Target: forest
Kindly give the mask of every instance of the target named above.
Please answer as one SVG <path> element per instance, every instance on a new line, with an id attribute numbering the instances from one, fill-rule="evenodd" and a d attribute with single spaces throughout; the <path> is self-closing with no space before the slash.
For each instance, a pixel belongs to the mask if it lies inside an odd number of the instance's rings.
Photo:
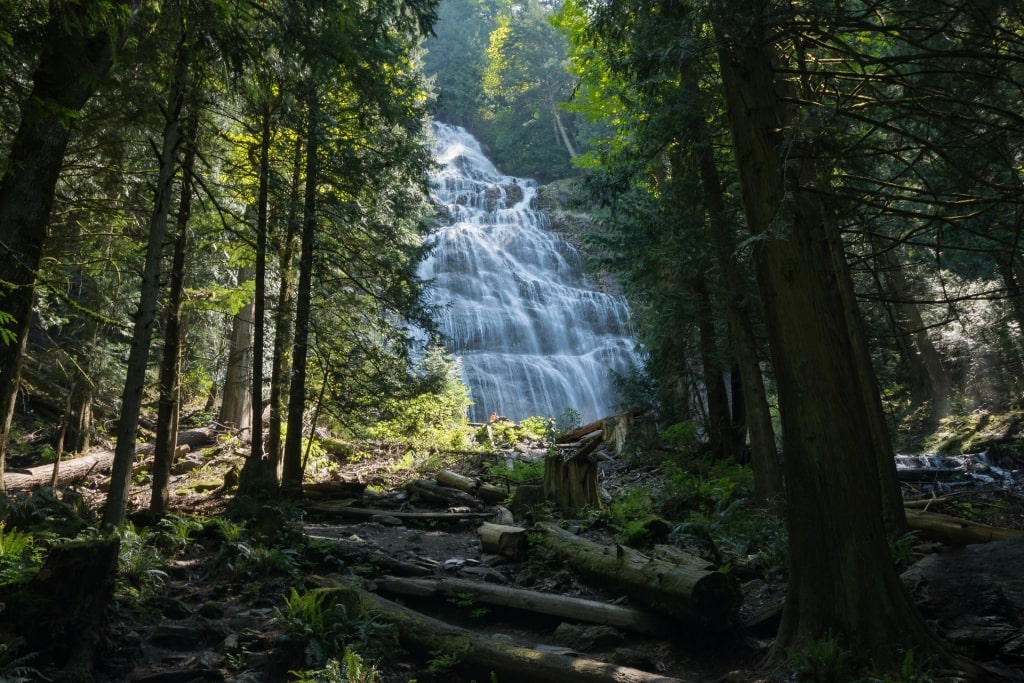
<path id="1" fill-rule="evenodd" d="M 1024 3 L 1017 1 L 537 0 L 0 0 L 0 681 L 592 681 L 843 681 L 1022 680 L 1024 403 Z M 440 206 L 431 183 L 437 122 L 465 128 L 502 173 L 539 183 L 537 206 L 583 257 L 592 278 L 628 301 L 637 364 L 613 375 L 620 399 L 614 413 L 584 425 L 576 406 L 552 406 L 551 414 L 470 422 L 475 396 L 436 320 L 447 308 L 420 273 L 440 219 L 461 209 Z M 574 621 L 601 625 L 601 636 L 555 637 Z"/>

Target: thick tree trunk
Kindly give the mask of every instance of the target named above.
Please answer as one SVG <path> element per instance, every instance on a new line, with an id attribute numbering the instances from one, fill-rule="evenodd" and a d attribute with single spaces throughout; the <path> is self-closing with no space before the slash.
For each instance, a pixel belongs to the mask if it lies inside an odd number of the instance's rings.
<path id="1" fill-rule="evenodd" d="M 195 147 L 198 130 L 198 118 L 194 117 L 189 127 L 189 143 L 182 165 L 182 176 L 177 219 L 177 232 L 170 276 L 170 286 L 166 303 L 167 317 L 165 328 L 163 355 L 160 366 L 159 393 L 150 508 L 150 512 L 159 517 L 166 513 L 168 502 L 170 475 L 177 437 L 180 390 L 181 344 L 182 339 L 181 316 L 185 279 L 185 264 L 188 240 L 192 198 L 192 175 L 195 165 Z"/>
<path id="2" fill-rule="evenodd" d="M 182 36 L 177 49 L 176 62 L 166 108 L 166 121 L 163 133 L 155 195 L 138 309 L 136 314 L 117 431 L 117 443 L 109 493 L 103 516 L 104 526 L 119 527 L 125 519 L 132 468 L 134 462 L 138 427 L 146 378 L 146 369 L 158 305 L 162 251 L 173 192 L 173 184 L 177 162 L 177 150 L 182 138 L 180 127 L 180 115 L 187 83 L 191 56 L 186 37 Z"/>
<path id="3" fill-rule="evenodd" d="M 598 483 L 598 459 L 593 455 L 597 448 L 603 441 L 602 432 L 583 443 L 576 453 L 567 457 L 556 451 L 549 453 L 545 458 L 543 484 L 545 499 L 555 504 L 567 514 L 573 514 L 588 508 L 599 509 L 601 505 Z"/>
<path id="4" fill-rule="evenodd" d="M 303 473 L 302 466 L 302 447 L 306 398 L 306 377 L 312 295 L 312 279 L 314 243 L 317 228 L 316 201 L 318 179 L 319 127 L 319 94 L 314 91 L 308 94 L 306 103 L 308 116 L 306 158 L 306 179 L 304 197 L 303 224 L 301 236 L 299 274 L 292 354 L 292 379 L 289 392 L 287 419 L 287 430 L 283 461 L 282 486 L 295 494 L 300 493 Z"/>
<path id="5" fill-rule="evenodd" d="M 845 295 L 849 274 L 827 223 L 830 215 L 815 184 L 819 181 L 811 142 L 795 138 L 798 134 L 789 117 L 790 86 L 774 75 L 777 57 L 758 9 L 729 2 L 717 19 L 716 29 L 722 42 L 720 64 L 748 225 L 759 241 L 754 255 L 778 386 L 783 429 L 790 567 L 788 597 L 774 651 L 779 658 L 792 648 L 802 648 L 835 636 L 856 656 L 884 670 L 898 663 L 901 653 L 912 647 L 928 654 L 945 651 L 914 608 L 898 578 L 889 555 L 874 418 L 881 409 L 870 370 L 857 360 L 865 355 Z M 899 494 L 893 471 L 891 493 Z"/>
<path id="6" fill-rule="evenodd" d="M 647 556 L 621 545 L 605 546 L 584 539 L 549 523 L 541 523 L 536 528 L 544 533 L 544 543 L 574 570 L 607 587 L 624 592 L 632 599 L 659 613 L 667 615 L 693 626 L 718 631 L 726 630 L 735 624 L 741 599 L 739 591 L 729 576 L 721 572 L 700 569 L 691 564 L 681 565 Z"/>
<path id="7" fill-rule="evenodd" d="M 117 34 L 130 25 L 137 3 L 118 2 L 109 10 L 112 14 L 128 7 L 126 19 L 100 23 L 93 21 L 95 9 L 88 3 L 62 3 L 52 12 L 43 32 L 42 49 L 32 75 L 32 90 L 22 102 L 20 121 L 7 154 L 0 186 L 0 283 L 0 310 L 13 317 L 13 324 L 5 326 L 17 337 L 13 344 L 0 343 L 0 472 L 4 467 L 6 449 L 20 380 L 21 363 L 31 323 L 36 275 L 44 244 L 56 186 L 75 115 L 86 103 L 109 72 L 122 37 Z"/>

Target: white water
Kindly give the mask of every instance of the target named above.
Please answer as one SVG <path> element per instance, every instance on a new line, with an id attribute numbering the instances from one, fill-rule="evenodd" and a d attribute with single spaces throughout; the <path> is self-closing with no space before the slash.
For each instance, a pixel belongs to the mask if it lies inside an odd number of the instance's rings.
<path id="1" fill-rule="evenodd" d="M 432 251 L 419 269 L 422 278 L 435 281 L 434 303 L 443 307 L 438 322 L 448 350 L 461 360 L 464 380 L 472 395 L 471 420 L 482 421 L 494 413 L 517 420 L 534 415 L 557 417 L 568 407 L 578 412 L 584 424 L 620 409 L 611 371 L 623 372 L 631 365 L 634 342 L 628 327 L 628 308 L 623 298 L 596 291 L 583 275 L 580 255 L 567 241 L 547 228 L 548 218 L 535 209 L 537 190 L 535 181 L 500 174 L 471 135 L 459 127 L 435 124 L 435 159 L 444 166 L 431 176 L 431 193 L 447 222 L 427 239 Z"/>

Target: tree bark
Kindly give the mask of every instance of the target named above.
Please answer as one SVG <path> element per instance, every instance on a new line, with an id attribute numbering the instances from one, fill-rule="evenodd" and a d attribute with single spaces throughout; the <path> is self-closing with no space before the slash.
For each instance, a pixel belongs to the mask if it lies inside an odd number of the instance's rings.
<path id="1" fill-rule="evenodd" d="M 108 74 L 125 33 L 132 26 L 138 2 L 116 2 L 109 11 L 112 15 L 127 7 L 126 19 L 100 23 L 92 20 L 95 10 L 90 3 L 63 3 L 55 7 L 42 31 L 41 52 L 32 74 L 32 89 L 21 105 L 21 118 L 11 143 L 0 185 L 0 284 L 0 310 L 13 317 L 12 333 L 17 337 L 13 344 L 0 343 L 0 467 L 2 471 L 20 381 L 21 365 L 31 323 L 36 275 L 46 237 L 55 189 L 75 117 Z"/>
<path id="2" fill-rule="evenodd" d="M 944 514 L 912 509 L 906 509 L 906 515 L 910 529 L 919 532 L 920 538 L 956 546 L 993 542 L 1024 537 L 1024 531 L 987 525 Z"/>
<path id="3" fill-rule="evenodd" d="M 735 624 L 741 597 L 731 578 L 724 573 L 699 569 L 692 565 L 680 565 L 650 557 L 620 545 L 605 546 L 586 540 L 549 523 L 541 523 L 536 528 L 544 533 L 544 543 L 573 569 L 614 589 L 625 593 L 632 599 L 659 613 L 667 615 L 693 626 L 718 631 L 726 630 Z"/>
<path id="4" fill-rule="evenodd" d="M 240 435 L 249 430 L 251 426 L 253 396 L 251 395 L 253 363 L 253 319 L 254 299 L 243 306 L 233 317 L 227 368 L 219 418 L 220 423 L 232 430 L 236 430 Z M 238 285 L 248 282 L 253 278 L 254 270 L 251 266 L 244 266 L 238 269 Z"/>
<path id="5" fill-rule="evenodd" d="M 298 232 L 299 222 L 298 218 L 299 190 L 303 165 L 303 148 L 301 139 L 296 138 L 286 232 L 279 247 L 279 291 L 276 310 L 274 314 L 275 327 L 269 401 L 269 414 L 266 450 L 277 480 L 281 479 L 283 460 L 282 427 L 282 402 L 290 360 L 290 342 L 292 338 L 292 305 L 294 298 L 293 256 L 295 239 Z"/>
<path id="6" fill-rule="evenodd" d="M 773 72 L 778 59 L 760 2 L 751 7 L 734 2 L 724 5 L 715 26 L 721 45 L 719 59 L 748 226 L 756 239 L 755 262 L 778 386 L 783 431 L 790 566 L 788 596 L 774 652 L 779 659 L 788 651 L 836 636 L 856 656 L 886 671 L 912 646 L 926 653 L 945 653 L 944 648 L 915 610 L 890 561 L 884 512 L 893 493 L 898 497 L 894 471 L 889 485 L 880 469 L 874 414 L 882 412 L 872 373 L 858 359 L 864 357 L 863 341 L 843 292 L 850 278 L 823 202 L 812 141 L 799 138 L 786 102 L 794 101 L 791 85 Z"/>
<path id="7" fill-rule="evenodd" d="M 727 218 L 721 180 L 715 160 L 711 142 L 699 118 L 692 122 L 692 134 L 697 150 L 701 189 L 710 222 L 715 252 L 725 291 L 725 299 L 732 350 L 741 379 L 747 427 L 750 442 L 755 498 L 777 508 L 781 503 L 783 492 L 782 464 L 779 455 L 752 322 L 752 306 L 737 265 L 733 222 Z M 689 87 L 696 92 L 698 86 L 694 83 Z"/>
<path id="8" fill-rule="evenodd" d="M 181 314 L 184 295 L 186 253 L 188 249 L 189 223 L 191 215 L 192 193 L 192 177 L 195 167 L 195 148 L 198 131 L 198 115 L 194 113 L 188 134 L 189 141 L 182 165 L 182 176 L 177 219 L 177 232 L 170 276 L 170 286 L 166 303 L 167 317 L 165 328 L 163 356 L 160 364 L 159 394 L 150 511 L 159 518 L 167 512 L 170 476 L 177 436 L 180 390 L 181 346 L 182 335 Z"/>
<path id="9" fill-rule="evenodd" d="M 306 171 L 302 228 L 300 246 L 299 278 L 296 295 L 297 300 L 292 349 L 292 379 L 289 391 L 287 418 L 287 430 L 283 461 L 282 486 L 297 495 L 301 491 L 302 473 L 302 449 L 306 396 L 306 377 L 312 295 L 312 278 L 315 235 L 317 230 L 316 201 L 318 179 L 319 129 L 319 93 L 310 84 L 306 99 L 308 119 L 306 149 Z"/>
<path id="10" fill-rule="evenodd" d="M 545 499 L 556 504 L 567 513 L 580 511 L 586 508 L 601 508 L 601 500 L 597 482 L 598 460 L 593 455 L 599 445 L 604 441 L 600 432 L 582 445 L 576 453 L 568 457 L 564 457 L 558 452 L 549 453 L 545 458 L 543 484 Z"/>
<path id="11" fill-rule="evenodd" d="M 715 326 L 715 316 L 707 281 L 703 275 L 698 275 L 692 287 L 697 303 L 700 356 L 705 397 L 707 402 L 707 417 L 706 426 L 709 449 L 713 458 L 721 460 L 736 459 L 740 449 L 734 441 L 734 431 L 729 407 L 728 392 L 721 363 Z"/>
<path id="12" fill-rule="evenodd" d="M 180 116 L 187 84 L 191 55 L 186 36 L 183 34 L 177 47 L 174 70 L 168 96 L 154 203 L 138 308 L 136 314 L 117 431 L 117 442 L 110 489 L 103 515 L 104 526 L 119 527 L 124 521 L 128 499 L 131 474 L 134 461 L 138 427 L 146 377 L 146 369 L 158 304 L 162 251 L 173 192 L 173 184 L 177 162 L 177 150 L 182 138 L 180 127 Z"/>

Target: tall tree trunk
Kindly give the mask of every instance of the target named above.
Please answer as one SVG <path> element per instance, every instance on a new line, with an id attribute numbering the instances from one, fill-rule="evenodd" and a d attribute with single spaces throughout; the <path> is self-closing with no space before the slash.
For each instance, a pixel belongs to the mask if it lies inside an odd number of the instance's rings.
<path id="1" fill-rule="evenodd" d="M 703 276 L 698 275 L 692 289 L 697 301 L 698 312 L 697 316 L 700 341 L 700 352 L 704 389 L 707 402 L 707 426 L 710 450 L 714 458 L 723 460 L 735 458 L 739 450 L 738 444 L 734 443 L 731 415 L 725 378 L 720 361 L 712 303 L 706 280 Z"/>
<path id="2" fill-rule="evenodd" d="M 104 526 L 118 527 L 124 522 L 127 505 L 146 375 L 146 368 L 158 305 L 162 253 L 172 198 L 178 146 L 181 142 L 180 117 L 189 73 L 191 53 L 184 32 L 176 50 L 175 66 L 169 90 L 156 187 L 138 309 L 136 313 L 116 436 L 117 440 L 108 496 L 103 516 Z"/>
<path id="3" fill-rule="evenodd" d="M 301 139 L 296 139 L 295 146 L 289 208 L 288 207 L 286 233 L 279 249 L 279 291 L 275 319 L 275 331 L 269 403 L 270 407 L 268 425 L 267 451 L 278 480 L 281 478 L 283 462 L 282 425 L 282 399 L 290 362 L 290 342 L 292 338 L 294 291 L 293 265 L 295 241 L 299 230 L 301 199 L 299 190 L 302 176 L 304 152 Z"/>
<path id="4" fill-rule="evenodd" d="M 919 309 L 913 298 L 902 264 L 893 250 L 884 248 L 873 239 L 873 248 L 883 291 L 883 300 L 890 311 L 898 346 L 910 374 L 912 399 L 917 403 L 930 402 L 932 421 L 936 423 L 948 413 L 951 381 L 942 363 L 940 354 L 931 340 Z"/>
<path id="5" fill-rule="evenodd" d="M 32 92 L 22 101 L 20 121 L 6 156 L 0 188 L 0 284 L 0 310 L 13 317 L 13 324 L 6 327 L 17 336 L 12 344 L 0 343 L 0 467 L 2 471 L 20 381 L 22 357 L 25 351 L 32 317 L 36 274 L 45 240 L 56 187 L 75 115 L 88 101 L 109 72 L 122 37 L 118 34 L 131 25 L 137 3 L 117 2 L 111 13 L 127 8 L 126 18 L 103 23 L 95 21 L 96 10 L 91 3 L 62 3 L 55 5 L 43 32 L 42 49 L 32 75 Z"/>
<path id="6" fill-rule="evenodd" d="M 837 636 L 857 656 L 884 670 L 896 665 L 909 646 L 929 654 L 945 651 L 912 605 L 890 560 L 883 510 L 883 497 L 871 411 L 882 413 L 877 393 L 869 406 L 872 381 L 857 360 L 864 337 L 853 328 L 843 291 L 849 278 L 828 226 L 831 219 L 816 185 L 819 180 L 811 143 L 784 137 L 797 135 L 787 103 L 794 101 L 791 85 L 775 76 L 776 53 L 764 21 L 765 2 L 751 6 L 728 2 L 715 22 L 722 44 L 719 56 L 745 210 L 752 233 L 758 238 L 755 261 L 778 386 L 783 429 L 790 566 L 788 595 L 774 652 L 780 657 L 789 650 Z"/>
<path id="7" fill-rule="evenodd" d="M 781 503 L 783 491 L 783 472 L 776 441 L 752 320 L 750 297 L 736 262 L 735 226 L 727 215 L 721 180 L 710 137 L 705 128 L 702 116 L 695 116 L 689 121 L 690 133 L 697 157 L 703 201 L 709 217 L 714 248 L 724 290 L 730 340 L 742 391 L 744 412 L 750 443 L 755 498 L 774 507 Z M 696 79 L 684 73 L 684 81 L 691 92 L 700 92 Z"/>
<path id="8" fill-rule="evenodd" d="M 181 315 L 185 278 L 185 263 L 187 250 L 192 199 L 192 177 L 195 167 L 195 148 L 198 131 L 198 117 L 194 116 L 188 131 L 188 145 L 182 164 L 182 175 L 177 222 L 177 228 L 170 277 L 170 285 L 166 304 L 167 316 L 165 328 L 163 354 L 160 366 L 159 393 L 154 456 L 152 489 L 150 512 L 159 517 L 166 513 L 169 500 L 169 486 L 173 455 L 176 447 L 180 389 L 181 345 Z"/>
<path id="9" fill-rule="evenodd" d="M 319 121 L 319 94 L 312 88 L 307 98 L 308 124 L 306 154 L 306 170 L 303 215 L 294 335 L 292 350 L 292 379 L 289 392 L 286 439 L 283 460 L 282 486 L 289 495 L 298 495 L 301 491 L 302 475 L 302 447 L 306 391 L 306 372 L 308 359 L 309 327 L 311 310 L 314 243 L 317 228 L 316 197 L 318 179 Z"/>
<path id="10" fill-rule="evenodd" d="M 255 292 L 253 313 L 254 323 L 252 369 L 252 428 L 251 449 L 240 476 L 239 493 L 252 494 L 277 490 L 276 464 L 265 456 L 263 445 L 262 399 L 264 380 L 263 358 L 265 332 L 266 264 L 270 168 L 269 156 L 271 141 L 271 107 L 264 106 L 261 116 L 259 171 L 259 186 L 257 199 Z"/>
<path id="11" fill-rule="evenodd" d="M 232 326 L 219 422 L 240 435 L 250 428 L 252 413 L 252 393 L 253 323 L 254 297 L 236 313 L 232 320 Z M 244 266 L 238 269 L 238 285 L 251 281 L 254 275 L 254 267 Z"/>

